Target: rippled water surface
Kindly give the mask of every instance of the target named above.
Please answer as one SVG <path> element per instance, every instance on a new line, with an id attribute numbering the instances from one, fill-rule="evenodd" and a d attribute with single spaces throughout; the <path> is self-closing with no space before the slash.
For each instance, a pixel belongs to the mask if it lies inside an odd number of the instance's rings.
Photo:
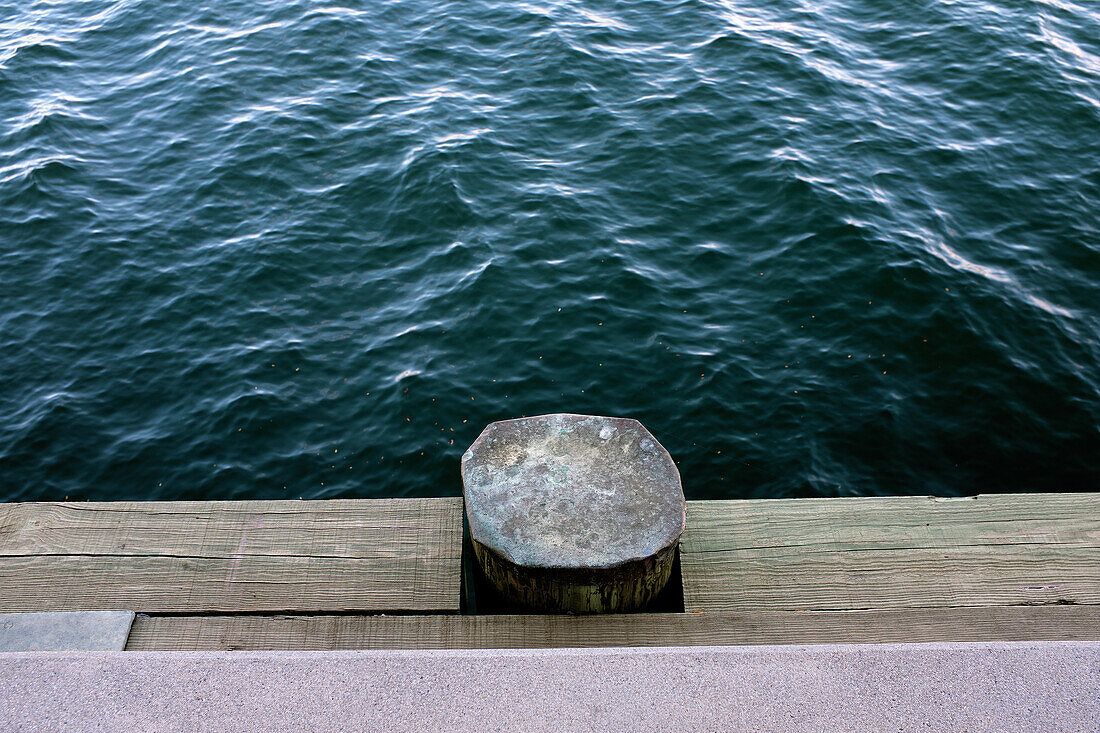
<path id="1" fill-rule="evenodd" d="M 678 460 L 689 498 L 1100 489 L 1100 6 L 1083 0 L 911 1 L 515 0 L 248 0 L 0 0 L 0 496 L 3 500 L 348 497 L 457 494 L 459 456 L 489 420 L 559 411 L 635 416 L 644 422 Z"/>

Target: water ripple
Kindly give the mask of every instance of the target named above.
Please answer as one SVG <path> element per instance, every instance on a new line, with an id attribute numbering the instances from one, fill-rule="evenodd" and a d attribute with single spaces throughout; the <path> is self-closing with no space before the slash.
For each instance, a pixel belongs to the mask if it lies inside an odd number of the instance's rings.
<path id="1" fill-rule="evenodd" d="M 354 7 L 311 0 L 218 4 L 130 0 L 0 0 L 0 370 L 0 461 L 6 500 L 311 497 L 456 494 L 459 456 L 489 420 L 561 410 L 637 416 L 677 457 L 689 496 L 776 496 L 1096 489 L 1100 434 L 1100 11 L 1071 0 L 923 4 L 919 11 L 858 0 L 748 4 L 723 0 L 378 2 Z"/>

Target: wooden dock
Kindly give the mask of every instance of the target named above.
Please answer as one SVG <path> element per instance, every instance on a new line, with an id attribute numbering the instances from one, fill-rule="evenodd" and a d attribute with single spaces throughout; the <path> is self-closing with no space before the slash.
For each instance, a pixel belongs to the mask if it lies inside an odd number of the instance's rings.
<path id="1" fill-rule="evenodd" d="M 1100 640 L 1100 493 L 985 495 L 966 499 L 907 497 L 688 502 L 688 523 L 679 549 L 685 612 L 585 617 L 462 614 L 462 506 L 460 498 L 303 501 L 0 504 L 0 612 L 128 609 L 138 613 L 126 648 L 148 650 L 329 649 L 720 645 L 846 642 Z"/>

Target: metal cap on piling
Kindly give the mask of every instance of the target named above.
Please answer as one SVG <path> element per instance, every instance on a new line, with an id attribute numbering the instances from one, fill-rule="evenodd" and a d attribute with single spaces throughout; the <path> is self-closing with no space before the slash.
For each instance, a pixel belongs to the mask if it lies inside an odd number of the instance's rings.
<path id="1" fill-rule="evenodd" d="M 475 555 L 484 573 L 509 601 L 538 611 L 584 613 L 623 612 L 641 609 L 662 591 L 671 574 L 678 540 L 685 526 L 686 507 L 679 472 L 667 451 L 636 419 L 568 414 L 555 414 L 490 423 L 462 457 L 462 474 L 467 516 Z"/>

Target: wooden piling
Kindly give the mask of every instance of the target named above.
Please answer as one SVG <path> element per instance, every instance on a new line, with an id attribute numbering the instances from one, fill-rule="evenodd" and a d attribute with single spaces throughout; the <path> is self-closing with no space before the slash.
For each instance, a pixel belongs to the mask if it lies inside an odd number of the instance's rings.
<path id="1" fill-rule="evenodd" d="M 685 502 L 678 469 L 662 445 L 637 420 L 583 415 L 555 414 L 491 423 L 462 457 L 462 473 L 467 517 L 474 550 L 484 574 L 510 602 L 540 612 L 600 613 L 640 610 L 660 593 L 670 576 L 677 544 L 685 523 Z"/>

